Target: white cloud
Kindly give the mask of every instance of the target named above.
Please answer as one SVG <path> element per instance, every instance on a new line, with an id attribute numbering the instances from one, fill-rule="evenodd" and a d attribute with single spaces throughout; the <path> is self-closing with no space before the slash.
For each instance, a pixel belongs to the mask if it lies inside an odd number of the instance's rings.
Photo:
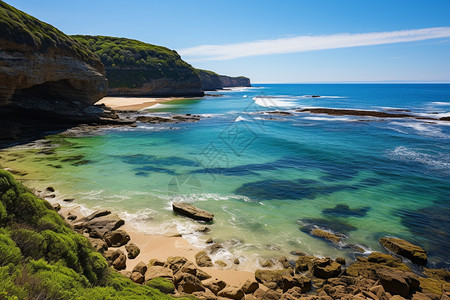
<path id="1" fill-rule="evenodd" d="M 450 27 L 436 27 L 413 30 L 406 30 L 386 32 L 381 32 L 357 34 L 350 34 L 346 33 L 342 34 L 315 36 L 299 36 L 269 40 L 262 40 L 236 44 L 216 45 L 203 45 L 190 48 L 181 49 L 177 52 L 186 59 L 193 61 L 212 60 L 227 60 L 244 57 L 275 54 L 294 53 L 299 52 L 330 49 L 354 47 L 417 41 L 430 39 L 450 37 Z"/>

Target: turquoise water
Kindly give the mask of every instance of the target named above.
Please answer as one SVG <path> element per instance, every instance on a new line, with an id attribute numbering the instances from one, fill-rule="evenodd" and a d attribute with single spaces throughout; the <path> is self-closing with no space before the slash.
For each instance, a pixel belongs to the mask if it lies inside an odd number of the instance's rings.
<path id="1" fill-rule="evenodd" d="M 204 117 L 197 123 L 151 125 L 142 123 L 136 128 L 111 129 L 89 136 L 51 139 L 59 145 L 52 154 L 40 154 L 27 162 L 27 166 L 59 163 L 60 167 L 39 170 L 60 192 L 76 199 L 76 204 L 90 208 L 111 208 L 144 231 L 157 233 L 178 230 L 193 244 L 201 245 L 211 236 L 226 247 L 212 259 L 230 260 L 240 257 L 251 265 L 260 257 L 276 257 L 294 250 L 302 250 L 314 255 L 355 257 L 356 253 L 348 244 L 357 244 L 368 251 L 379 250 L 378 238 L 388 235 L 404 238 L 429 250 L 431 265 L 448 267 L 450 220 L 449 196 L 450 188 L 450 122 L 434 122 L 411 119 L 377 119 L 366 117 L 331 116 L 294 112 L 297 107 L 324 107 L 385 110 L 400 109 L 436 118 L 450 115 L 450 84 L 391 84 L 355 85 L 302 84 L 296 85 L 259 85 L 249 88 L 210 93 L 221 97 L 209 96 L 199 100 L 175 101 L 153 107 L 146 112 L 162 114 L 166 112 L 200 114 Z M 210 235 L 193 233 L 198 223 L 173 215 L 170 204 L 174 199 L 189 202 L 216 214 Z M 310 236 L 307 231 L 314 226 L 344 234 L 348 237 L 340 247 Z M 263 113 L 274 109 L 293 112 L 291 116 L 271 116 Z M 84 164 L 72 165 L 73 161 L 64 162 L 63 157 L 78 156 L 85 160 Z M 310 95 L 322 95 L 314 99 Z"/>

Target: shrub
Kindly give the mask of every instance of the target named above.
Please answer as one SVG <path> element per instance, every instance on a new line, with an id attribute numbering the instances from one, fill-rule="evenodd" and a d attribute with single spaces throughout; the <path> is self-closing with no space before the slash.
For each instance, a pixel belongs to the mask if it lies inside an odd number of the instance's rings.
<path id="1" fill-rule="evenodd" d="M 14 242 L 8 235 L 4 234 L 0 234 L 0 267 L 11 263 L 15 264 L 19 263 L 22 258 L 21 252 Z"/>

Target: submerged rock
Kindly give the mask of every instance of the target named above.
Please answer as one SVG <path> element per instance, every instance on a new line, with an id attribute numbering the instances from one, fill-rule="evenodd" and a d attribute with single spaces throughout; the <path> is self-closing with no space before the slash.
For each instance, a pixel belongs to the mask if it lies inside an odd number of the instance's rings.
<path id="1" fill-rule="evenodd" d="M 347 205 L 343 204 L 338 204 L 333 208 L 328 208 L 323 210 L 322 213 L 328 215 L 333 215 L 341 217 L 364 217 L 370 209 L 370 207 L 365 207 L 357 209 L 349 209 L 351 208 Z"/>
<path id="2" fill-rule="evenodd" d="M 342 238 L 328 231 L 327 231 L 320 229 L 314 229 L 309 233 L 312 235 L 318 237 L 323 238 L 329 241 L 334 243 L 338 243 L 340 242 Z"/>
<path id="3" fill-rule="evenodd" d="M 427 255 L 425 250 L 419 246 L 410 243 L 402 239 L 392 238 L 381 238 L 380 243 L 386 248 L 401 256 L 405 257 L 409 259 L 414 263 L 421 265 L 427 265 Z"/>
<path id="4" fill-rule="evenodd" d="M 196 262 L 199 267 L 212 267 L 213 265 L 211 258 L 209 257 L 205 251 L 199 251 L 195 256 Z"/>
<path id="5" fill-rule="evenodd" d="M 212 222 L 213 220 L 214 215 L 211 213 L 201 209 L 195 207 L 195 206 L 185 203 L 174 202 L 172 205 L 173 209 L 175 212 L 193 219 L 196 220 L 207 222 Z"/>

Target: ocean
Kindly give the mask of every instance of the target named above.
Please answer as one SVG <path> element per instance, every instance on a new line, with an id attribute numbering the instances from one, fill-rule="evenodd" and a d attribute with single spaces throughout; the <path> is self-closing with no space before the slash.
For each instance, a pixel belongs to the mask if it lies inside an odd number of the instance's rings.
<path id="1" fill-rule="evenodd" d="M 211 92 L 203 99 L 179 100 L 156 105 L 145 110 L 150 114 L 180 113 L 202 115 L 200 122 L 172 124 L 140 124 L 135 128 L 114 128 L 77 136 L 49 135 L 47 141 L 56 147 L 45 152 L 37 147 L 18 147 L 1 152 L 5 166 L 26 170 L 28 184 L 37 187 L 54 186 L 63 197 L 76 199 L 67 205 L 82 205 L 86 213 L 95 209 L 111 209 L 144 232 L 155 233 L 180 232 L 192 244 L 204 247 L 206 238 L 211 237 L 225 247 L 212 256 L 213 260 L 231 261 L 240 256 L 244 268 L 256 267 L 259 260 L 287 255 L 294 250 L 301 250 L 312 255 L 353 258 L 366 252 L 383 250 L 378 241 L 380 237 L 395 236 L 422 246 L 428 251 L 430 264 L 436 267 L 449 267 L 450 231 L 450 122 L 399 118 L 389 119 L 355 116 L 336 116 L 296 112 L 296 109 L 314 107 L 363 109 L 412 114 L 434 118 L 450 116 L 450 84 L 255 84 L 254 87 Z M 185 201 L 216 214 L 209 234 L 196 232 L 198 223 L 173 214 L 171 207 L 172 201 Z M 342 243 L 334 244 L 309 235 L 310 228 L 321 228 L 342 234 Z M 287 112 L 283 115 L 264 113 L 273 110 Z"/>

